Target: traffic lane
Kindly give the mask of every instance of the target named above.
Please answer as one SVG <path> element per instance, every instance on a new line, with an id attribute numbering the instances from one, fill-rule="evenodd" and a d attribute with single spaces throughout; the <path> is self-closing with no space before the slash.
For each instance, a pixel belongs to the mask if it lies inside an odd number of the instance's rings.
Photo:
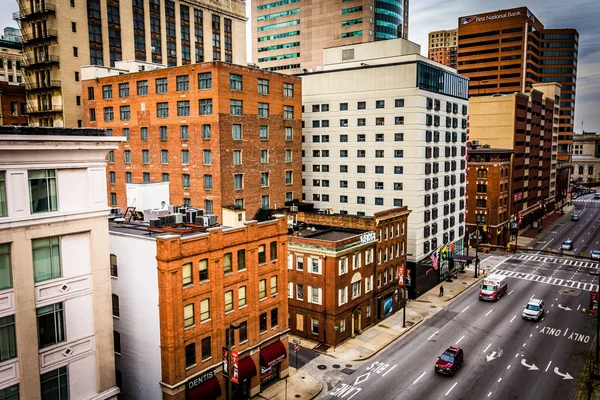
<path id="1" fill-rule="evenodd" d="M 530 274 L 540 276 L 546 276 L 567 281 L 577 281 L 587 283 L 595 283 L 595 278 L 589 274 L 594 273 L 599 271 L 599 264 L 591 260 L 580 260 L 576 258 L 569 258 L 543 257 L 548 261 L 521 260 L 513 258 L 502 264 L 502 268 L 508 270 L 514 271 L 525 275 Z"/>
<path id="2" fill-rule="evenodd" d="M 554 247 L 559 249 L 563 241 L 568 240 L 573 240 L 573 252 L 578 253 L 585 250 L 592 238 L 592 234 L 596 233 L 594 226 L 599 223 L 599 217 L 595 206 L 590 206 L 591 203 L 583 203 L 583 206 L 575 211 L 574 213 L 580 215 L 580 220 L 565 222 L 565 227 L 566 229 L 559 231 L 561 236 L 560 240 Z"/>
<path id="3" fill-rule="evenodd" d="M 575 305 L 585 300 L 585 293 L 581 293 L 575 297 L 563 295 L 548 300 L 551 305 L 553 301 L 560 302 L 572 310 L 554 309 L 549 312 L 543 321 L 536 325 L 538 329 L 532 338 L 522 350 L 521 363 L 532 367 L 522 369 L 516 374 L 511 375 L 508 369 L 504 375 L 504 383 L 510 380 L 510 385 L 504 384 L 497 385 L 491 397 L 499 399 L 514 398 L 526 399 L 531 398 L 574 398 L 576 384 L 574 380 L 583 364 L 582 360 L 571 356 L 576 352 L 583 351 L 589 351 L 593 334 L 589 315 L 575 309 Z"/>

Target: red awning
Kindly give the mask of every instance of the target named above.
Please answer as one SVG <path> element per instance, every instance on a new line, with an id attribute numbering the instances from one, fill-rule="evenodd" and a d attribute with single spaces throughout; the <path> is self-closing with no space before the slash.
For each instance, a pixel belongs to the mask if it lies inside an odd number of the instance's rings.
<path id="1" fill-rule="evenodd" d="M 282 342 L 278 340 L 270 345 L 260 350 L 260 354 L 261 364 L 262 367 L 270 367 L 282 361 L 287 357 L 287 353 L 285 347 Z"/>
<path id="2" fill-rule="evenodd" d="M 187 400 L 213 400 L 218 398 L 222 394 L 221 387 L 217 378 L 212 378 L 188 391 L 187 396 Z"/>
<path id="3" fill-rule="evenodd" d="M 238 369 L 239 381 L 240 383 L 255 376 L 256 376 L 257 372 L 255 364 L 251 357 L 247 357 L 240 360 L 238 364 Z"/>

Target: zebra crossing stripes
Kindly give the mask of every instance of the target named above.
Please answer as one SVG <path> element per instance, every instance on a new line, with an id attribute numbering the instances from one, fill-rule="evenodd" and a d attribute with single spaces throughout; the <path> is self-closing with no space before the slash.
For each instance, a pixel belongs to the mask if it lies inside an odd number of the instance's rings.
<path id="1" fill-rule="evenodd" d="M 600 203 L 600 200 L 596 199 L 585 199 L 579 200 L 581 199 L 574 199 L 576 200 L 572 200 L 572 202 L 585 203 Z"/>
<path id="2" fill-rule="evenodd" d="M 590 283 L 583 282 L 543 276 L 527 273 L 514 271 L 500 270 L 497 269 L 493 272 L 500 274 L 510 277 L 555 285 L 574 289 L 578 289 L 588 291 L 598 291 L 598 285 Z"/>
<path id="3" fill-rule="evenodd" d="M 543 256 L 529 255 L 522 254 L 516 257 L 512 257 L 519 260 L 549 263 L 562 263 L 562 265 L 578 267 L 587 268 L 599 268 L 599 264 L 595 262 L 580 261 L 572 259 L 563 259 L 552 257 L 545 257 Z"/>

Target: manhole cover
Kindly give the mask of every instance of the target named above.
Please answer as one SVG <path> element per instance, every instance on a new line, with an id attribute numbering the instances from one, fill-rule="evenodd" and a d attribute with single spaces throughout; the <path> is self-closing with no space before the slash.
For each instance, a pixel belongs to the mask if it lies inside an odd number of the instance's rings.
<path id="1" fill-rule="evenodd" d="M 318 365 L 317 367 L 318 369 L 323 370 L 327 369 L 327 366 L 323 365 Z"/>
<path id="2" fill-rule="evenodd" d="M 341 370 L 341 372 L 346 374 L 348 375 L 352 375 L 355 371 L 354 369 L 346 368 L 345 368 Z"/>
<path id="3" fill-rule="evenodd" d="M 340 365 L 336 364 L 335 363 L 332 367 L 336 369 L 339 369 L 340 367 Z"/>
<path id="4" fill-rule="evenodd" d="M 295 397 L 296 398 L 301 398 L 301 395 L 300 394 L 296 394 Z"/>
<path id="5" fill-rule="evenodd" d="M 466 282 L 462 282 L 462 284 L 467 285 L 469 283 Z"/>
<path id="6" fill-rule="evenodd" d="M 431 305 L 430 308 L 438 308 L 434 305 Z"/>
<path id="7" fill-rule="evenodd" d="M 350 368 L 354 365 L 350 364 L 346 364 L 345 366 L 349 368 Z"/>

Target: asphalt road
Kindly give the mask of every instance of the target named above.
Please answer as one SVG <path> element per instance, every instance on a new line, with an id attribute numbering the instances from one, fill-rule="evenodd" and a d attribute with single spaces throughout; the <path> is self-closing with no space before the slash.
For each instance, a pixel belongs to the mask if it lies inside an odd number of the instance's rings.
<path id="1" fill-rule="evenodd" d="M 572 377 L 577 377 L 583 361 L 572 357 L 574 352 L 589 350 L 593 337 L 592 318 L 581 310 L 589 307 L 589 292 L 585 289 L 549 282 L 526 278 L 532 273 L 517 274 L 509 279 L 509 294 L 494 303 L 478 301 L 478 287 L 471 288 L 447 307 L 403 338 L 362 366 L 324 396 L 329 399 L 481 399 L 574 399 L 576 382 Z M 440 376 L 434 372 L 434 365 L 439 355 L 450 345 L 457 345 L 465 351 L 465 364 L 454 377 Z M 522 320 L 521 311 L 531 296 L 543 299 L 546 304 L 547 313 L 540 322 Z M 518 254 L 503 262 L 499 268 L 514 272 L 515 268 L 527 268 L 533 260 L 520 259 Z M 548 273 L 542 267 L 537 266 L 540 273 Z M 583 272 L 572 278 L 584 277 Z"/>
<path id="2" fill-rule="evenodd" d="M 551 230 L 540 235 L 535 241 L 530 244 L 535 250 L 545 250 L 550 247 L 554 251 L 560 251 L 560 247 L 563 241 L 568 240 L 573 240 L 573 251 L 564 253 L 578 255 L 583 252 L 585 257 L 590 257 L 592 249 L 600 249 L 600 200 L 593 200 L 594 194 L 589 194 L 572 201 L 575 208 L 574 211 L 568 214 L 554 225 Z M 573 213 L 580 216 L 580 221 L 571 221 L 570 218 Z"/>

